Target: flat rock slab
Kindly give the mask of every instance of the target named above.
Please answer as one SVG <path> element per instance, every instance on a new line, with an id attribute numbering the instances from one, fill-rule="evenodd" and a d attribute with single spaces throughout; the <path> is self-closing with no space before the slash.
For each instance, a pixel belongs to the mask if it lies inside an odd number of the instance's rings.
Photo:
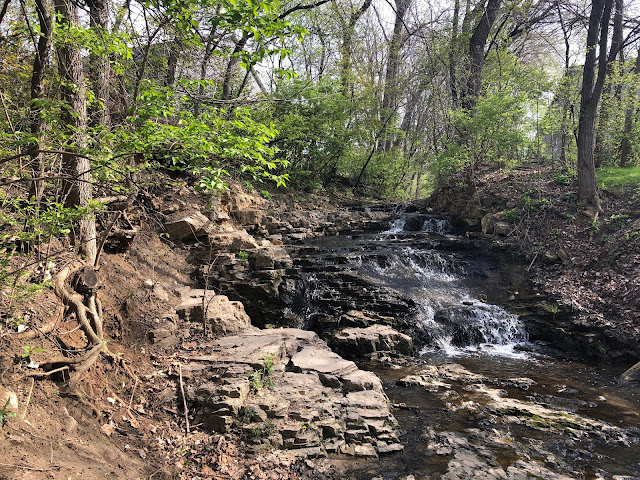
<path id="1" fill-rule="evenodd" d="M 324 342 L 313 332 L 296 329 L 269 329 L 248 331 L 238 335 L 224 337 L 202 347 L 208 350 L 206 355 L 191 356 L 184 366 L 187 399 L 195 405 L 195 421 L 209 429 L 220 432 L 241 431 L 245 438 L 245 442 L 257 449 L 270 447 L 294 450 L 297 456 L 308 457 L 326 456 L 327 452 L 369 457 L 403 450 L 397 439 L 397 423 L 390 411 L 389 401 L 383 391 L 381 382 L 373 373 L 359 370 L 355 364 L 332 352 Z"/>

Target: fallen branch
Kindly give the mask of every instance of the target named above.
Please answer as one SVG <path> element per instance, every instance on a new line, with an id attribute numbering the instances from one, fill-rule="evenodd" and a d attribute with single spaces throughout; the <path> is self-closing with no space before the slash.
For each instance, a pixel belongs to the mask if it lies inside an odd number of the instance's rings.
<path id="1" fill-rule="evenodd" d="M 190 427 L 188 415 L 188 411 L 183 381 L 182 370 L 181 364 L 179 364 L 179 380 L 182 397 L 183 401 L 185 421 L 186 421 L 186 431 L 188 435 L 190 432 Z"/>

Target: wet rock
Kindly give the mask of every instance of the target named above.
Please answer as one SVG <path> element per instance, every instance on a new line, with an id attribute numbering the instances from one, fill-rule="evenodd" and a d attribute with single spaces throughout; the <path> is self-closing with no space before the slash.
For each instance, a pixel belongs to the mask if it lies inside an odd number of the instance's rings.
<path id="1" fill-rule="evenodd" d="M 338 331 L 330 338 L 329 342 L 333 350 L 347 357 L 357 357 L 377 352 L 394 352 L 406 355 L 412 355 L 413 351 L 413 342 L 410 336 L 398 332 L 389 326 L 381 325 L 375 325 L 365 328 L 348 328 Z"/>
<path id="2" fill-rule="evenodd" d="M 622 381 L 631 383 L 635 383 L 640 384 L 640 361 L 630 368 L 623 373 L 620 377 Z"/>
<path id="3" fill-rule="evenodd" d="M 182 240 L 191 239 L 207 234 L 205 227 L 209 224 L 209 219 L 199 211 L 189 213 L 178 213 L 171 216 L 164 226 L 166 232 L 173 240 Z"/>

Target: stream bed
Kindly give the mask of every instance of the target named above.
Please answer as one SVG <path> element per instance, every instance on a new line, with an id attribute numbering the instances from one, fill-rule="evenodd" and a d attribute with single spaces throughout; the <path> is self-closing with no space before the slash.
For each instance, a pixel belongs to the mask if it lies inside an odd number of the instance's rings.
<path id="1" fill-rule="evenodd" d="M 309 241 L 292 253 L 298 273 L 297 297 L 290 300 L 292 313 L 307 327 L 326 337 L 339 328 L 384 323 L 414 338 L 415 358 L 353 358 L 361 367 L 375 372 L 382 379 L 399 425 L 404 452 L 372 459 L 343 462 L 351 478 L 366 479 L 434 478 L 453 479 L 484 478 L 600 479 L 640 479 L 640 389 L 616 382 L 623 368 L 591 365 L 549 356 L 543 344 L 530 340 L 526 322 L 508 310 L 509 281 L 500 273 L 511 267 L 499 264 L 500 259 L 479 243 L 456 234 L 448 219 L 418 214 L 401 215 L 385 232 L 324 237 Z"/>

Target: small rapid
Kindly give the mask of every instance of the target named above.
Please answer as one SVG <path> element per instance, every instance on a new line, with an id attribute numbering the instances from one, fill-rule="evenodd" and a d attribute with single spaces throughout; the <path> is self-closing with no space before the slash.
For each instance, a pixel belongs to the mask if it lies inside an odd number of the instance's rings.
<path id="1" fill-rule="evenodd" d="M 390 228 L 370 241 L 382 248 L 349 251 L 348 257 L 350 265 L 354 270 L 373 280 L 375 284 L 395 291 L 410 298 L 416 305 L 415 322 L 424 334 L 420 354 L 441 351 L 453 356 L 461 354 L 482 352 L 492 355 L 502 355 L 524 358 L 528 354 L 518 349 L 527 344 L 528 336 L 523 322 L 515 315 L 496 305 L 490 304 L 474 296 L 464 285 L 465 272 L 465 261 L 453 252 L 438 250 L 437 237 L 454 238 L 452 223 L 447 219 L 429 215 L 405 214 L 391 222 Z M 407 240 L 412 240 L 423 236 L 436 240 L 432 248 L 405 244 Z"/>

